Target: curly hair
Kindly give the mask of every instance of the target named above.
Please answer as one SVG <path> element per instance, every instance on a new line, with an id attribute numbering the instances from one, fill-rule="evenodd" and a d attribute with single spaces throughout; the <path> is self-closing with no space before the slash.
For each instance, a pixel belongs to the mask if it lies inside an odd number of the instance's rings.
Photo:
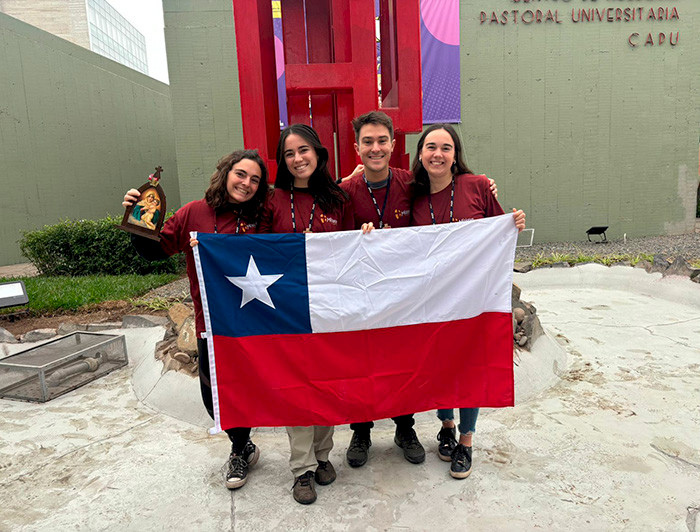
<path id="1" fill-rule="evenodd" d="M 268 173 L 264 162 L 256 150 L 237 150 L 223 157 L 218 161 L 216 171 L 212 174 L 209 186 L 205 193 L 205 199 L 208 205 L 215 209 L 219 209 L 229 204 L 229 198 L 227 188 L 228 175 L 234 165 L 244 159 L 248 159 L 258 164 L 260 168 L 260 180 L 257 191 L 251 199 L 241 204 L 241 214 L 248 219 L 255 219 L 260 215 L 269 191 L 268 178 Z"/>
<path id="2" fill-rule="evenodd" d="M 291 134 L 295 134 L 303 138 L 314 150 L 318 159 L 316 168 L 309 179 L 309 190 L 320 207 L 325 213 L 329 213 L 342 207 L 349 197 L 335 182 L 330 173 L 327 165 L 329 157 L 328 150 L 323 146 L 317 133 L 313 128 L 304 124 L 293 124 L 283 130 L 280 136 L 276 152 L 277 171 L 275 183 L 275 187 L 284 190 L 291 190 L 295 179 L 287 166 L 284 154 L 285 141 Z"/>
<path id="3" fill-rule="evenodd" d="M 420 154 L 424 145 L 426 136 L 433 131 L 442 129 L 448 132 L 452 138 L 454 144 L 455 158 L 451 170 L 453 175 L 474 173 L 467 166 L 463 156 L 463 151 L 461 142 L 459 136 L 451 124 L 437 123 L 428 127 L 419 138 L 411 168 L 414 178 L 411 183 L 414 196 L 419 196 L 428 195 L 430 191 L 430 183 L 428 174 L 420 159 Z"/>

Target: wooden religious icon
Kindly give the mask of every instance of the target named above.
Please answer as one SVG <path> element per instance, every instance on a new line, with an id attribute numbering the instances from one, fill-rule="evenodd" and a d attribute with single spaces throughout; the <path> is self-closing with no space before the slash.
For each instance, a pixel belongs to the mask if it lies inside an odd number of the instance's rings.
<path id="1" fill-rule="evenodd" d="M 120 229 L 155 240 L 160 240 L 159 233 L 163 224 L 166 211 L 166 197 L 159 183 L 163 170 L 161 166 L 157 166 L 154 173 L 148 176 L 148 183 L 139 187 L 140 197 L 136 203 L 126 208 L 121 225 L 116 226 Z"/>

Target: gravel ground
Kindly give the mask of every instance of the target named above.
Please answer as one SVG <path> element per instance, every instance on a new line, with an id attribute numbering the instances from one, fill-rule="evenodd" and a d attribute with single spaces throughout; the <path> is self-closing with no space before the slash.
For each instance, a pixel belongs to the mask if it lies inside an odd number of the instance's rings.
<path id="1" fill-rule="evenodd" d="M 612 240 L 607 243 L 594 244 L 587 241 L 576 242 L 537 243 L 530 247 L 518 247 L 516 251 L 516 260 L 523 261 L 532 260 L 540 254 L 547 258 L 553 253 L 571 254 L 575 256 L 579 254 L 606 256 L 627 254 L 632 255 L 642 254 L 661 255 L 671 259 L 681 257 L 690 262 L 700 260 L 700 233 L 683 235 L 647 237 L 623 240 Z"/>
<path id="2" fill-rule="evenodd" d="M 176 299 L 181 301 L 189 297 L 190 293 L 189 288 L 189 282 L 187 276 L 154 289 L 142 296 L 140 299 L 146 300 L 162 298 L 169 299 Z"/>

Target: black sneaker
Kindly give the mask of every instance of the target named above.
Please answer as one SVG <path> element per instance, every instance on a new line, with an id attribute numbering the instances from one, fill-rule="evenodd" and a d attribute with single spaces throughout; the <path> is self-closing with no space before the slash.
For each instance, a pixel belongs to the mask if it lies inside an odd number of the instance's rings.
<path id="1" fill-rule="evenodd" d="M 248 462 L 242 457 L 232 452 L 229 458 L 228 464 L 228 468 L 225 479 L 225 484 L 228 489 L 237 489 L 241 487 L 246 483 L 248 474 Z"/>
<path id="2" fill-rule="evenodd" d="M 243 451 L 242 456 L 246 461 L 249 467 L 251 467 L 256 464 L 258 460 L 260 455 L 260 451 L 258 447 L 249 439 L 246 444 Z"/>
<path id="3" fill-rule="evenodd" d="M 348 464 L 352 467 L 361 467 L 368 461 L 368 450 L 371 445 L 371 440 L 369 434 L 365 435 L 359 434 L 358 432 L 354 432 L 349 446 L 346 453 Z"/>
<path id="4" fill-rule="evenodd" d="M 437 439 L 439 443 L 438 448 L 438 454 L 440 459 L 444 461 L 451 461 L 452 452 L 457 445 L 456 436 L 456 427 L 448 428 L 443 427 L 437 435 Z"/>
<path id="5" fill-rule="evenodd" d="M 472 447 L 467 447 L 459 443 L 452 452 L 450 474 L 453 478 L 462 479 L 468 477 L 471 472 L 472 458 Z"/>
<path id="6" fill-rule="evenodd" d="M 403 449 L 403 453 L 406 460 L 414 464 L 422 463 L 425 459 L 425 451 L 418 439 L 414 429 L 410 428 L 406 430 L 400 431 L 397 427 L 394 440 L 397 446 Z"/>
<path id="7" fill-rule="evenodd" d="M 311 504 L 317 499 L 314 483 L 314 471 L 308 471 L 296 478 L 293 487 L 293 496 L 295 500 L 301 504 Z"/>

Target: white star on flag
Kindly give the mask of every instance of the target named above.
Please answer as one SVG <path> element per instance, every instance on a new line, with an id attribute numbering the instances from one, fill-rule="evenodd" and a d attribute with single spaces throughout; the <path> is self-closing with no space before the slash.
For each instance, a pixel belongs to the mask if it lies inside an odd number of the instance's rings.
<path id="1" fill-rule="evenodd" d="M 242 299 L 240 307 L 241 308 L 252 300 L 256 299 L 269 306 L 276 309 L 268 292 L 269 287 L 283 276 L 282 274 L 261 275 L 252 255 L 251 254 L 246 275 L 241 277 L 232 277 L 226 276 L 227 280 L 242 290 Z"/>

